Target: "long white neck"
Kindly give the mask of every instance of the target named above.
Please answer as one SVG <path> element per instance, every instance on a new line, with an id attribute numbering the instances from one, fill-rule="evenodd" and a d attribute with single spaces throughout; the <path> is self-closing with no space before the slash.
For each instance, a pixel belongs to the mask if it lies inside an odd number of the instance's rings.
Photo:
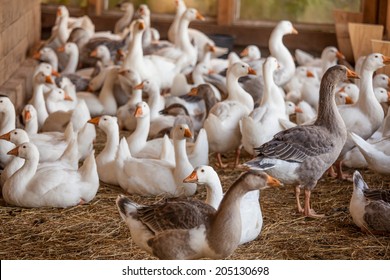
<path id="1" fill-rule="evenodd" d="M 198 68 L 199 67 L 196 67 L 193 72 L 192 75 L 193 80 L 195 85 L 199 85 L 205 83 L 204 77 L 203 76 L 201 72 Z"/>
<path id="2" fill-rule="evenodd" d="M 146 144 L 150 128 L 150 117 L 149 115 L 145 115 L 145 116 L 137 118 L 137 123 L 136 128 L 132 134 L 127 138 L 127 142 L 128 142 L 131 154 L 135 155 L 143 149 L 143 148 Z"/>
<path id="3" fill-rule="evenodd" d="M 182 18 L 180 22 L 177 36 L 175 40 L 175 46 L 179 48 L 189 60 L 191 65 L 193 66 L 196 64 L 197 54 L 197 50 L 191 43 L 189 35 L 188 28 L 190 22 L 187 18 Z"/>
<path id="4" fill-rule="evenodd" d="M 43 84 L 35 84 L 32 98 L 31 103 L 35 108 L 37 112 L 38 122 L 39 127 L 41 127 L 48 116 L 48 112 L 46 106 L 46 102 L 45 102 L 43 90 L 44 86 Z"/>
<path id="5" fill-rule="evenodd" d="M 218 209 L 219 205 L 222 200 L 223 196 L 222 186 L 219 178 L 217 174 L 215 173 L 213 174 L 212 174 L 210 178 L 206 183 L 207 193 L 206 200 L 205 202 L 210 205 L 216 209 Z"/>
<path id="6" fill-rule="evenodd" d="M 29 159 L 26 159 L 22 167 L 13 174 L 5 183 L 3 187 L 3 196 L 6 201 L 11 204 L 18 205 L 23 205 L 19 201 L 24 198 L 28 184 L 35 174 L 38 166 L 39 158 L 39 154 L 37 150 L 34 156 Z"/>
<path id="7" fill-rule="evenodd" d="M 7 107 L 7 110 L 1 113 L 0 114 L 1 119 L 0 120 L 0 133 L 1 135 L 7 133 L 12 130 L 15 129 L 15 123 L 16 119 L 15 110 L 13 106 L 9 106 L 9 110 Z"/>
<path id="8" fill-rule="evenodd" d="M 274 105 L 275 108 L 280 108 L 284 113 L 285 111 L 285 103 L 283 98 L 281 94 L 279 94 L 279 89 L 277 85 L 275 83 L 273 73 L 275 71 L 268 71 L 272 69 L 264 69 L 267 71 L 263 71 L 264 83 L 264 92 L 261 104 L 262 107 L 264 104 Z"/>
<path id="9" fill-rule="evenodd" d="M 128 102 L 130 104 L 135 105 L 140 102 L 142 102 L 142 90 L 137 89 L 133 89 L 132 93 Z"/>
<path id="10" fill-rule="evenodd" d="M 148 104 L 150 108 L 150 120 L 154 121 L 153 120 L 159 117 L 159 111 L 163 109 L 165 104 L 164 97 L 161 96 L 159 92 L 153 91 L 155 92 L 149 92 Z"/>
<path id="11" fill-rule="evenodd" d="M 62 16 L 60 19 L 60 21 L 58 27 L 58 37 L 60 41 L 61 44 L 65 44 L 67 41 L 69 37 L 70 33 L 68 29 L 68 17 L 66 16 Z"/>
<path id="12" fill-rule="evenodd" d="M 241 87 L 238 82 L 238 77 L 237 77 L 230 71 L 228 71 L 227 76 L 227 87 L 228 95 L 227 100 L 236 101 L 240 103 L 245 106 L 248 110 L 248 114 L 252 111 L 253 111 L 254 106 L 254 102 L 252 96 L 242 88 Z"/>
<path id="13" fill-rule="evenodd" d="M 99 95 L 99 99 L 102 104 L 104 108 L 104 114 L 113 115 L 115 115 L 117 110 L 117 103 L 114 94 L 113 89 L 114 91 L 114 85 L 116 77 L 116 69 L 113 69 L 109 71 L 105 80 L 102 88 Z"/>
<path id="14" fill-rule="evenodd" d="M 58 58 L 55 52 L 53 50 L 53 53 L 49 54 L 48 59 L 47 63 L 48 62 L 51 65 L 53 70 L 58 71 Z"/>
<path id="15" fill-rule="evenodd" d="M 77 46 L 76 48 L 72 48 L 70 54 L 69 52 L 68 62 L 65 68 L 62 72 L 62 74 L 67 74 L 74 73 L 76 72 L 79 58 L 79 54 Z"/>
<path id="16" fill-rule="evenodd" d="M 370 70 L 368 70 L 363 67 L 361 71 L 361 75 L 360 86 L 361 87 L 359 97 L 357 102 L 360 108 L 367 108 L 367 106 L 373 107 L 379 110 L 381 107 L 375 96 L 374 90 L 373 87 L 373 75 L 374 71 Z"/>
<path id="17" fill-rule="evenodd" d="M 183 186 L 183 191 L 185 195 L 192 195 L 195 193 L 196 189 L 196 184 L 192 183 L 183 183 L 182 180 L 189 174 L 190 174 L 193 169 L 192 165 L 189 161 L 186 150 L 186 140 L 184 139 L 174 139 L 174 144 L 175 158 L 176 166 L 174 172 L 175 176 L 175 180 L 179 179 L 179 181 L 176 181 L 177 186 Z"/>
<path id="18" fill-rule="evenodd" d="M 117 125 L 113 126 L 111 126 L 106 132 L 105 130 L 106 136 L 106 143 L 104 148 L 99 154 L 96 158 L 97 162 L 100 158 L 104 158 L 109 160 L 113 160 L 115 159 L 119 143 L 119 129 Z"/>
<path id="19" fill-rule="evenodd" d="M 37 117 L 33 117 L 28 121 L 26 122 L 24 130 L 30 135 L 33 135 L 38 133 L 38 119 Z"/>
<path id="20" fill-rule="evenodd" d="M 177 7 L 175 16 L 173 21 L 168 31 L 168 36 L 169 40 L 173 43 L 175 43 L 176 37 L 177 36 L 180 19 L 183 14 L 184 13 L 186 8 L 184 4 L 179 3 Z"/>
<path id="21" fill-rule="evenodd" d="M 143 57 L 142 40 L 142 36 L 143 32 L 136 32 L 138 33 L 132 35 L 132 39 L 129 44 L 127 57 L 126 55 L 123 65 L 123 68 L 133 69 L 136 71 L 139 69 L 134 69 L 135 66 L 143 66 Z"/>

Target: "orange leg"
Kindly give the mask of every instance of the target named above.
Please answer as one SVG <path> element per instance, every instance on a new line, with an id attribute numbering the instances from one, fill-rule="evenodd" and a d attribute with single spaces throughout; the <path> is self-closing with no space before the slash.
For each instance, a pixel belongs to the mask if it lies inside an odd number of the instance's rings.
<path id="1" fill-rule="evenodd" d="M 299 185 L 295 187 L 295 192 L 297 207 L 298 213 L 304 213 L 304 210 L 301 205 L 300 200 L 300 185 Z"/>
<path id="2" fill-rule="evenodd" d="M 310 199 L 311 191 L 306 189 L 305 190 L 305 200 L 304 211 L 304 215 L 307 217 L 318 218 L 322 218 L 326 216 L 321 214 L 316 214 L 316 212 L 310 206 Z"/>
<path id="3" fill-rule="evenodd" d="M 236 153 L 236 155 L 235 160 L 234 167 L 238 166 L 240 161 L 241 147 L 242 147 L 241 145 L 237 148 Z"/>
<path id="4" fill-rule="evenodd" d="M 225 168 L 229 165 L 227 164 L 223 164 L 222 161 L 221 154 L 219 153 L 217 153 L 217 165 L 216 163 L 217 167 L 224 168 Z"/>

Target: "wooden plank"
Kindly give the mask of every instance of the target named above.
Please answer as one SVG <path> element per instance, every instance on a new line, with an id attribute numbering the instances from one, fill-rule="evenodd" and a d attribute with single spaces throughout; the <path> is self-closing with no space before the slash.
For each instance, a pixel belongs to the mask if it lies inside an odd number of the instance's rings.
<path id="1" fill-rule="evenodd" d="M 366 23 L 371 24 L 375 24 L 379 22 L 377 20 L 378 16 L 379 0 L 361 0 L 363 1 L 362 5 L 363 17 L 363 22 Z"/>
<path id="2" fill-rule="evenodd" d="M 387 56 L 390 56 L 390 41 L 376 40 L 372 39 L 374 40 L 371 40 L 372 50 L 372 52 L 380 53 Z M 390 76 L 390 67 L 386 67 L 386 66 L 376 71 L 378 73 L 384 73 Z"/>
<path id="3" fill-rule="evenodd" d="M 367 55 L 367 54 L 371 53 L 372 49 L 371 43 L 371 39 L 382 40 L 384 26 L 380 25 L 364 24 L 352 23 L 348 23 L 348 28 L 353 52 L 355 61 L 361 56 Z"/>
<path id="4" fill-rule="evenodd" d="M 335 24 L 336 35 L 337 39 L 338 48 L 345 56 L 347 61 L 351 63 L 355 61 L 354 60 L 352 48 L 348 28 L 348 23 L 350 22 L 357 23 L 361 23 L 363 20 L 363 13 L 350 12 L 342 10 L 335 9 L 333 12 L 333 16 Z"/>
<path id="5" fill-rule="evenodd" d="M 218 24 L 221 25 L 232 25 L 236 18 L 237 6 L 238 5 L 237 0 L 218 0 L 217 19 Z"/>

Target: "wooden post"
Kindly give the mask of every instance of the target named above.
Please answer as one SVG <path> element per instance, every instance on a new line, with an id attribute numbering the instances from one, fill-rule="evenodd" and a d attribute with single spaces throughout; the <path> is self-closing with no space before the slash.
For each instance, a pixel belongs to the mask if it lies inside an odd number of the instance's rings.
<path id="1" fill-rule="evenodd" d="M 237 17 L 237 13 L 239 1 L 237 0 L 218 0 L 218 12 L 217 19 L 218 25 L 232 25 Z"/>
<path id="2" fill-rule="evenodd" d="M 100 15 L 102 14 L 104 9 L 104 5 L 103 0 L 88 0 L 88 14 Z"/>

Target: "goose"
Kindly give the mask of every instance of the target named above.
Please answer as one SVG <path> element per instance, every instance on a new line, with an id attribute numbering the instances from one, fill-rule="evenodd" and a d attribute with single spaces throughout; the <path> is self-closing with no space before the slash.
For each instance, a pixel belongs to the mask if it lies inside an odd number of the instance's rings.
<path id="1" fill-rule="evenodd" d="M 92 93 L 86 92 L 77 92 L 77 98 L 85 101 L 92 116 L 102 115 L 100 114 L 116 115 L 118 106 L 114 94 L 114 85 L 117 79 L 118 75 L 119 68 L 115 67 L 107 71 L 106 78 L 104 82 L 98 97 Z"/>
<path id="2" fill-rule="evenodd" d="M 9 178 L 5 183 L 3 187 L 3 198 L 9 204 L 24 207 L 55 207 L 64 208 L 80 204 L 87 203 L 95 197 L 99 186 L 99 182 L 94 155 L 93 153 L 85 160 L 83 164 L 78 170 L 68 169 L 64 169 L 63 166 L 42 169 L 37 171 L 39 159 L 39 153 L 34 144 L 27 142 L 20 145 L 8 152 L 11 155 L 18 156 L 25 159 L 24 165 Z"/>
<path id="3" fill-rule="evenodd" d="M 4 95 L 0 95 L 0 135 L 3 135 L 11 130 L 15 129 L 16 123 L 16 117 L 15 108 L 9 97 Z M 13 144 L 6 141 L 0 139 L 0 168 L 4 168 L 8 162 L 9 163 L 12 158 L 11 156 L 7 155 L 7 153 L 10 149 L 15 148 Z"/>
<path id="4" fill-rule="evenodd" d="M 338 91 L 335 96 L 336 101 L 336 105 L 340 105 L 353 104 L 353 100 L 352 99 L 347 93 Z"/>
<path id="5" fill-rule="evenodd" d="M 390 84 L 390 78 L 385 74 L 376 74 L 373 79 L 373 88 L 380 87 L 388 89 Z"/>
<path id="6" fill-rule="evenodd" d="M 300 92 L 304 83 L 307 79 L 307 78 L 311 78 L 314 77 L 314 73 L 307 67 L 303 66 L 298 66 L 295 71 L 295 73 L 293 77 L 285 84 L 284 88 L 286 92 L 296 91 Z M 287 94 L 286 99 L 297 103 L 298 103 L 297 100 L 301 99 L 300 95 L 296 100 L 290 99 L 289 98 Z"/>
<path id="7" fill-rule="evenodd" d="M 357 74 L 343 66 L 334 66 L 329 68 L 322 78 L 320 90 L 320 101 L 318 115 L 314 124 L 304 125 L 300 125 L 280 132 L 270 141 L 257 148 L 258 154 L 256 158 L 245 163 L 250 169 L 263 171 L 278 179 L 283 183 L 288 184 L 300 184 L 296 188 L 296 199 L 298 211 L 306 216 L 313 217 L 321 217 L 310 206 L 310 197 L 312 189 L 316 186 L 318 181 L 326 170 L 335 162 L 343 147 L 347 137 L 347 133 L 345 125 L 337 109 L 334 97 L 336 89 L 336 85 L 348 77 L 357 77 Z M 301 208 L 299 196 L 301 186 L 305 191 L 305 200 L 304 209 Z"/>
<path id="8" fill-rule="evenodd" d="M 371 234 L 384 234 L 388 235 L 390 232 L 390 194 L 389 190 L 370 189 L 358 171 L 355 171 L 353 175 L 353 185 L 354 187 L 352 196 L 350 201 L 349 210 L 354 222 L 363 232 Z"/>
<path id="9" fill-rule="evenodd" d="M 298 112 L 296 115 L 296 121 L 298 125 L 304 124 L 313 121 L 317 115 L 317 113 L 315 109 L 308 103 L 305 101 L 300 101 L 297 105 L 301 110 L 301 112 Z"/>
<path id="10" fill-rule="evenodd" d="M 177 63 L 175 64 L 172 60 L 156 55 L 150 55 L 144 56 L 142 48 L 142 35 L 145 29 L 145 24 L 143 20 L 137 20 L 132 23 L 131 27 L 132 39 L 129 45 L 127 54 L 121 67 L 122 70 L 127 69 L 133 70 L 139 74 L 142 80 L 147 79 L 155 79 L 160 89 L 170 88 L 172 84 L 173 78 L 179 71 L 181 66 Z"/>
<path id="11" fill-rule="evenodd" d="M 211 109 L 207 118 L 204 123 L 204 127 L 207 133 L 210 151 L 217 153 L 217 164 L 221 167 L 226 167 L 227 165 L 222 163 L 221 154 L 229 151 L 233 149 L 237 149 L 235 164 L 238 165 L 240 140 L 239 120 L 243 117 L 248 115 L 254 109 L 254 102 L 252 97 L 245 90 L 241 88 L 238 82 L 238 78 L 250 74 L 255 74 L 254 70 L 245 63 L 241 62 L 237 62 L 228 69 L 227 76 L 228 95 L 227 99 L 214 105 Z"/>
<path id="12" fill-rule="evenodd" d="M 73 139 L 73 135 L 70 135 L 71 138 L 68 145 L 61 156 L 55 161 L 51 162 L 40 162 L 37 168 L 46 168 L 49 166 L 60 165 L 66 168 L 71 168 L 77 171 L 78 167 L 79 154 L 77 147 L 77 143 L 75 139 Z M 26 142 L 30 142 L 30 138 L 26 131 L 17 128 L 7 133 L 0 136 L 0 139 L 6 140 L 12 143 L 16 146 L 18 146 Z M 12 157 L 12 159 L 7 165 L 4 169 L 1 174 L 0 182 L 0 186 L 3 186 L 6 180 L 10 177 L 19 169 L 23 166 L 25 160 L 19 157 Z M 40 152 L 38 147 L 37 147 L 40 154 L 42 154 L 42 148 Z M 43 150 L 43 152 L 47 152 L 47 150 Z"/>
<path id="13" fill-rule="evenodd" d="M 240 207 L 242 198 L 247 192 L 260 189 L 270 185 L 279 184 L 264 173 L 257 174 L 246 172 L 236 180 L 225 194 L 217 210 L 211 206 L 198 200 L 180 199 L 170 199 L 149 206 L 137 204 L 126 197 L 119 196 L 116 202 L 120 215 L 129 228 L 133 241 L 141 248 L 147 252 L 161 259 L 194 259 L 205 258 L 220 259 L 225 258 L 232 254 L 239 244 L 241 237 L 241 222 Z M 220 237 L 223 232 L 223 238 Z"/>
<path id="14" fill-rule="evenodd" d="M 158 159 L 160 158 L 164 143 L 164 138 L 158 138 L 147 141 L 150 125 L 150 110 L 148 104 L 143 101 L 136 104 L 135 116 L 137 119 L 137 127 L 126 139 L 129 146 L 130 154 L 138 158 L 149 158 Z M 169 161 L 175 165 L 175 161 L 174 156 L 169 157 Z M 174 155 L 173 146 L 171 149 L 172 153 L 167 153 Z"/>
<path id="15" fill-rule="evenodd" d="M 293 76 L 296 70 L 295 63 L 291 54 L 283 43 L 283 36 L 289 34 L 298 34 L 298 31 L 295 29 L 290 21 L 283 20 L 279 22 L 273 30 L 270 36 L 269 41 L 269 45 L 270 55 L 276 58 L 280 65 L 280 69 L 275 73 L 275 82 L 278 86 L 282 86 L 288 82 Z"/>
<path id="16" fill-rule="evenodd" d="M 107 115 L 96 117 L 89 120 L 87 122 L 93 124 L 102 129 L 106 136 L 106 141 L 105 145 L 103 149 L 96 157 L 97 172 L 101 181 L 107 184 L 115 185 L 119 185 L 115 170 L 116 166 L 115 159 L 117 153 L 119 142 L 119 130 L 116 117 L 111 116 Z"/>
<path id="17" fill-rule="evenodd" d="M 260 191 L 258 190 L 248 192 L 242 198 L 240 208 L 241 220 L 242 224 L 241 231 L 241 236 L 239 244 L 243 244 L 251 241 L 258 237 L 262 228 L 263 223 L 263 219 L 259 201 Z M 206 186 L 207 191 L 207 195 L 205 203 L 210 205 L 217 210 L 223 198 L 223 192 L 221 183 L 217 173 L 211 166 L 203 165 L 195 168 L 194 171 L 183 181 L 192 182 Z"/>
<path id="18" fill-rule="evenodd" d="M 390 170 L 389 166 L 390 160 L 390 156 L 388 148 L 390 147 L 389 137 L 385 137 L 379 141 L 372 143 L 367 142 L 362 138 L 356 134 L 350 131 L 350 136 L 353 142 L 356 146 L 365 159 L 365 163 L 362 163 L 363 167 L 367 167 L 372 170 L 378 173 L 383 174 L 390 174 Z M 356 162 L 354 162 L 354 166 L 356 166 Z"/>
<path id="19" fill-rule="evenodd" d="M 388 92 L 385 88 L 381 87 L 376 87 L 375 89 L 374 87 L 374 92 L 375 96 L 379 103 L 388 103 L 390 100 L 390 92 Z"/>
<path id="20" fill-rule="evenodd" d="M 103 67 L 105 67 L 112 66 L 114 63 L 111 58 L 111 56 L 110 51 L 106 45 L 99 45 L 90 53 L 90 57 L 94 57 L 100 61 L 101 61 Z"/>
<path id="21" fill-rule="evenodd" d="M 359 88 L 356 84 L 350 83 L 348 83 L 341 87 L 338 92 L 342 93 L 346 93 L 350 98 L 351 99 L 351 103 L 350 104 L 356 103 L 359 97 Z"/>
<path id="22" fill-rule="evenodd" d="M 280 119 L 289 120 L 288 116 L 286 112 L 285 102 L 279 88 L 275 83 L 273 79 L 273 74 L 278 66 L 277 60 L 273 57 L 268 57 L 265 61 L 263 65 L 264 89 L 263 97 L 260 106 L 253 110 L 249 116 L 244 116 L 240 122 L 240 128 L 242 137 L 241 141 L 245 149 L 249 154 L 253 155 L 255 154 L 254 149 L 271 140 L 274 134 L 284 129 L 280 123 Z"/>
<path id="23" fill-rule="evenodd" d="M 176 61 L 180 61 L 181 65 L 185 67 L 190 67 L 191 69 L 196 65 L 198 57 L 197 48 L 191 44 L 188 29 L 190 22 L 196 19 L 200 20 L 204 20 L 204 18 L 197 10 L 193 8 L 188 8 L 183 14 L 180 19 L 178 27 L 177 34 L 176 39 L 175 37 L 174 47 L 167 47 L 160 50 L 154 54 L 172 59 Z"/>
<path id="24" fill-rule="evenodd" d="M 358 101 L 354 104 L 350 105 L 342 105 L 338 107 L 339 112 L 343 119 L 348 131 L 355 133 L 364 139 L 368 139 L 380 126 L 384 118 L 384 112 L 374 93 L 372 79 L 374 71 L 390 63 L 390 58 L 378 53 L 372 53 L 366 57 L 361 70 L 361 76 L 362 78 L 360 83 L 361 87 Z M 337 170 L 338 178 L 345 179 L 346 175 L 342 173 L 342 160 L 347 151 L 351 150 L 355 144 L 349 136 L 341 152 L 337 162 Z"/>
<path id="25" fill-rule="evenodd" d="M 131 21 L 133 17 L 134 11 L 134 6 L 132 3 L 128 2 L 122 2 L 124 3 L 120 3 L 120 10 L 124 12 L 124 13 L 120 19 L 119 18 L 115 24 L 114 31 L 115 34 L 119 34 L 122 33 L 125 28 L 130 25 Z"/>
<path id="26" fill-rule="evenodd" d="M 62 111 L 66 112 L 70 110 L 70 107 L 64 102 L 73 101 L 72 97 L 66 92 L 63 89 L 59 88 L 54 88 L 50 90 L 50 91 L 47 95 L 45 102 L 46 104 L 46 108 L 49 115 L 53 113 L 58 111 Z"/>

